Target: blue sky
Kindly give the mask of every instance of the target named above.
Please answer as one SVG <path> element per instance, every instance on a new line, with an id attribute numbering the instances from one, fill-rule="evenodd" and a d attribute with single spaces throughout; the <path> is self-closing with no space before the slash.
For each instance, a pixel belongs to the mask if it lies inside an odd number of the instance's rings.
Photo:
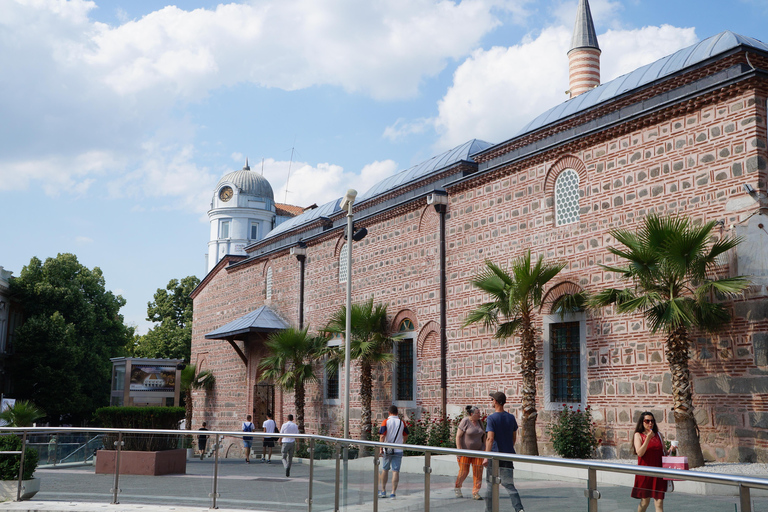
<path id="1" fill-rule="evenodd" d="M 566 99 L 568 48 L 577 1 L 493 0 L 438 1 L 434 0 L 267 0 L 222 4 L 212 1 L 185 1 L 169 7 L 164 1 L 0 0 L 0 213 L 5 220 L 0 250 L 0 265 L 17 275 L 33 255 L 43 259 L 61 252 L 74 252 L 84 265 L 102 267 L 108 287 L 129 301 L 123 311 L 127 322 L 146 332 L 146 302 L 171 279 L 204 274 L 209 227 L 206 214 L 215 184 L 223 174 L 242 167 L 245 157 L 272 182 L 276 200 L 303 206 L 330 201 L 352 186 L 362 192 L 387 176 L 475 137 L 496 143 L 508 139 L 536 115 Z M 725 29 L 767 41 L 768 2 L 754 0 L 590 1 L 602 52 L 602 76 L 604 82 Z M 292 178 L 285 187 L 289 164 Z"/>

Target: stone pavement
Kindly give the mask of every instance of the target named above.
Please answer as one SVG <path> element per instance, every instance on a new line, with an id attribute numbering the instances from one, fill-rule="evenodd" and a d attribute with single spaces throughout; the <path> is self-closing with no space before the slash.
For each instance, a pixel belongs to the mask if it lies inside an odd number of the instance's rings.
<path id="1" fill-rule="evenodd" d="M 35 476 L 41 479 L 41 490 L 32 500 L 19 503 L 10 502 L 0 503 L 0 512 L 7 510 L 22 511 L 134 512 L 152 510 L 182 512 L 197 512 L 208 510 L 211 504 L 213 461 L 188 460 L 186 475 L 148 476 L 120 476 L 119 505 L 110 505 L 113 475 L 96 475 L 91 466 L 39 469 Z M 225 459 L 219 465 L 219 508 L 228 511 L 305 511 L 309 477 L 308 463 L 294 464 L 291 477 L 287 479 L 278 458 L 270 465 L 254 462 L 248 465 L 239 460 Z M 518 477 L 516 483 L 527 512 L 563 512 L 569 510 L 586 511 L 586 500 L 583 495 L 584 481 L 577 478 L 562 477 L 556 480 Z M 379 500 L 379 510 L 386 512 L 420 511 L 424 509 L 424 474 L 417 469 L 404 466 L 397 498 Z M 430 509 L 451 512 L 482 512 L 486 504 L 482 501 L 455 498 L 453 491 L 454 475 L 431 473 Z M 371 460 L 350 462 L 347 512 L 372 511 L 374 481 Z M 687 512 L 726 512 L 737 511 L 738 498 L 731 496 L 706 496 L 676 492 L 668 495 L 665 501 L 667 510 Z M 314 465 L 313 511 L 333 510 L 335 468 L 330 460 Z M 601 512 L 635 512 L 638 502 L 629 497 L 630 488 L 624 485 L 600 484 L 599 488 L 603 496 L 597 504 Z M 755 496 L 753 511 L 768 511 L 768 498 Z M 510 510 L 505 491 L 501 490 L 503 510 Z M 470 496 L 471 474 L 464 485 L 464 496 Z"/>

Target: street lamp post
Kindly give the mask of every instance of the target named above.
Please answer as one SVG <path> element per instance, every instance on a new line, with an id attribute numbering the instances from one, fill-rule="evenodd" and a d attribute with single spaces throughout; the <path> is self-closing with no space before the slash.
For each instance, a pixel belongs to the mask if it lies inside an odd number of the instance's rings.
<path id="1" fill-rule="evenodd" d="M 344 427 L 343 438 L 349 439 L 350 397 L 350 371 L 351 349 L 350 343 L 351 337 L 351 291 L 353 226 L 353 218 L 352 207 L 357 194 L 356 190 L 349 189 L 342 200 L 340 207 L 347 210 L 347 270 L 346 293 L 346 305 L 345 346 L 345 356 L 344 360 L 345 370 L 344 384 L 345 386 L 344 409 Z"/>

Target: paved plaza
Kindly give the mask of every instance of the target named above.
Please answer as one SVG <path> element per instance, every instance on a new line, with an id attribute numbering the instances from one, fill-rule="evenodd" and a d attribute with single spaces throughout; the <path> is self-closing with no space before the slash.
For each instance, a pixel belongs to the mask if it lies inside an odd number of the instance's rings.
<path id="1" fill-rule="evenodd" d="M 206 510 L 211 504 L 214 465 L 212 459 L 187 461 L 187 475 L 149 476 L 120 476 L 119 505 L 111 505 L 113 475 L 96 475 L 91 466 L 47 468 L 38 469 L 35 476 L 41 479 L 41 490 L 32 500 L 20 503 L 7 502 L 0 504 L 0 510 L 51 511 L 102 511 L 122 512 L 153 510 L 183 512 Z M 220 462 L 218 485 L 219 509 L 234 511 L 298 511 L 307 509 L 306 500 L 309 488 L 309 467 L 307 463 L 294 464 L 290 478 L 286 478 L 280 459 L 275 459 L 272 464 L 226 459 Z M 527 512 L 562 512 L 568 510 L 585 511 L 587 504 L 583 492 L 585 484 L 577 479 L 539 480 L 519 478 L 516 482 Z M 430 479 L 430 510 L 468 512 L 484 510 L 485 502 L 471 500 L 471 475 L 464 484 L 464 499 L 455 498 L 453 490 L 454 476 L 431 474 Z M 424 474 L 417 472 L 402 472 L 396 499 L 379 499 L 379 509 L 383 512 L 424 510 Z M 700 496 L 676 492 L 667 496 L 665 507 L 668 511 L 695 512 L 737 512 L 738 498 L 731 496 Z M 374 481 L 371 461 L 370 470 L 350 469 L 346 510 L 352 512 L 372 510 Z M 335 467 L 327 460 L 314 465 L 313 510 L 322 511 L 333 510 L 335 493 Z M 600 485 L 599 511 L 616 512 L 634 512 L 638 502 L 629 497 L 630 488 L 618 485 Z M 753 511 L 768 511 L 768 497 L 755 496 Z M 501 510 L 510 510 L 508 501 L 504 500 Z"/>

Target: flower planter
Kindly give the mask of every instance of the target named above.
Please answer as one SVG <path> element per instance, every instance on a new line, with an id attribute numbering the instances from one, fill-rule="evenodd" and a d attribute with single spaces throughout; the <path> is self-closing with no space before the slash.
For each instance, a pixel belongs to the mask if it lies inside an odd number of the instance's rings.
<path id="1" fill-rule="evenodd" d="M 120 460 L 120 474 L 136 475 L 186 474 L 186 448 L 160 451 L 121 451 Z M 115 466 L 116 450 L 98 450 L 95 468 L 95 474 L 114 474 Z"/>
<path id="2" fill-rule="evenodd" d="M 9 501 L 16 500 L 18 485 L 18 480 L 11 480 L 9 481 L 0 481 L 0 501 Z M 21 500 L 30 500 L 40 489 L 40 478 L 33 478 L 31 479 L 22 481 L 23 488 L 22 489 Z"/>

